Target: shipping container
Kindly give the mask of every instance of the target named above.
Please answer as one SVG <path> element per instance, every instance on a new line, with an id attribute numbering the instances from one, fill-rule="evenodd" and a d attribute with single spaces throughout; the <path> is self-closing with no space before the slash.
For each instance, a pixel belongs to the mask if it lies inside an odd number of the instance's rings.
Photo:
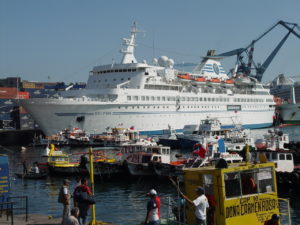
<path id="1" fill-rule="evenodd" d="M 0 87 L 0 99 L 15 99 L 17 96 L 17 88 L 10 87 L 12 88 L 4 87 Z"/>
<path id="2" fill-rule="evenodd" d="M 22 81 L 22 87 L 25 88 L 35 88 L 35 83 L 34 82 Z"/>
<path id="3" fill-rule="evenodd" d="M 18 98 L 21 99 L 29 99 L 29 92 L 18 92 Z"/>

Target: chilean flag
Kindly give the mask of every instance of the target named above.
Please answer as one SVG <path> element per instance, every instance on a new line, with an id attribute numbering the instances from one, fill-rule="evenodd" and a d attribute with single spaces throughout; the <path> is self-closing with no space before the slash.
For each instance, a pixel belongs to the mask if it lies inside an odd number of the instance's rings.
<path id="1" fill-rule="evenodd" d="M 207 146 L 206 144 L 206 149 L 200 144 L 196 144 L 193 146 L 197 148 L 193 151 L 193 154 L 196 154 L 202 158 L 205 158 L 205 155 L 208 149 L 207 150 Z"/>

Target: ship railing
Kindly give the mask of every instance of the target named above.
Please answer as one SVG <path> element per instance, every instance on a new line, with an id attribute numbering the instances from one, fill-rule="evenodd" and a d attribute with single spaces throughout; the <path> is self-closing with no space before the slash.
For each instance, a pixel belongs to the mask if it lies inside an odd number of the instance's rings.
<path id="1" fill-rule="evenodd" d="M 280 213 L 279 211 L 280 217 L 280 223 L 282 224 L 291 225 L 291 215 L 289 199 L 279 198 L 278 199 L 279 209 Z"/>

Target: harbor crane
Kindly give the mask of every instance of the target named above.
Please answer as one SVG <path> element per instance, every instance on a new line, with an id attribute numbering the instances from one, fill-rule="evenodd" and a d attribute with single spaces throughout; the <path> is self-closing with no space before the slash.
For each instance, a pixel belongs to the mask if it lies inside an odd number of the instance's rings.
<path id="1" fill-rule="evenodd" d="M 295 23 L 285 22 L 281 20 L 267 30 L 256 39 L 252 41 L 249 45 L 244 48 L 240 48 L 233 50 L 217 55 L 218 56 L 232 56 L 236 55 L 237 57 L 236 65 L 237 65 L 235 69 L 234 74 L 242 74 L 253 77 L 259 81 L 261 81 L 264 73 L 278 52 L 287 39 L 291 33 L 300 39 L 300 33 L 295 31 L 296 27 L 300 32 L 300 27 Z M 281 25 L 288 30 L 288 32 L 279 43 L 276 47 L 262 64 L 256 64 L 253 60 L 254 44 L 261 39 L 278 25 Z M 248 58 L 247 64 L 244 59 L 245 54 Z M 255 70 L 256 74 L 251 75 L 251 70 Z M 253 63 L 254 68 L 251 68 Z"/>

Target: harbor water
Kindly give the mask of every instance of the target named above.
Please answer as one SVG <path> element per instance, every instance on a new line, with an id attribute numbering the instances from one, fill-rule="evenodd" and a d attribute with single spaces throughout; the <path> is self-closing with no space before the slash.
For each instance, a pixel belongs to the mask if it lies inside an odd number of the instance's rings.
<path id="1" fill-rule="evenodd" d="M 171 211 L 170 204 L 170 198 L 177 198 L 176 190 L 168 179 L 149 178 L 143 177 L 137 178 L 133 178 L 128 175 L 121 178 L 113 179 L 107 179 L 103 180 L 99 178 L 95 179 L 96 220 L 111 222 L 117 224 L 132 225 L 139 224 L 144 221 L 146 213 L 146 206 L 148 199 L 146 193 L 153 188 L 157 190 L 162 202 L 161 211 L 162 217 L 166 218 Z M 28 196 L 29 202 L 29 213 L 33 213 L 42 214 L 54 217 L 60 217 L 62 213 L 62 205 L 57 202 L 58 195 L 58 191 L 62 184 L 64 178 L 68 178 L 72 181 L 71 186 L 71 191 L 74 191 L 75 181 L 75 177 L 62 177 L 50 176 L 46 179 L 38 180 L 29 180 L 16 178 L 15 173 L 22 171 L 22 160 L 32 163 L 36 161 L 41 162 L 47 159 L 40 156 L 46 152 L 44 147 L 27 148 L 24 152 L 20 147 L 13 147 L 0 147 L 0 152 L 9 156 L 11 182 L 11 188 L 13 196 L 19 196 L 23 195 Z M 292 220 L 292 224 L 300 224 L 300 195 L 294 192 L 288 193 L 280 193 L 281 197 L 290 198 Z M 300 126 L 282 127 L 282 131 L 289 134 L 291 141 L 300 141 Z M 251 130 L 251 135 L 257 138 L 261 137 L 268 129 Z M 62 150 L 69 153 L 82 152 L 87 151 L 87 148 L 66 148 Z M 106 149 L 105 151 L 112 156 L 118 152 L 114 149 Z M 186 151 L 174 150 L 172 155 L 179 153 L 186 154 Z"/>

